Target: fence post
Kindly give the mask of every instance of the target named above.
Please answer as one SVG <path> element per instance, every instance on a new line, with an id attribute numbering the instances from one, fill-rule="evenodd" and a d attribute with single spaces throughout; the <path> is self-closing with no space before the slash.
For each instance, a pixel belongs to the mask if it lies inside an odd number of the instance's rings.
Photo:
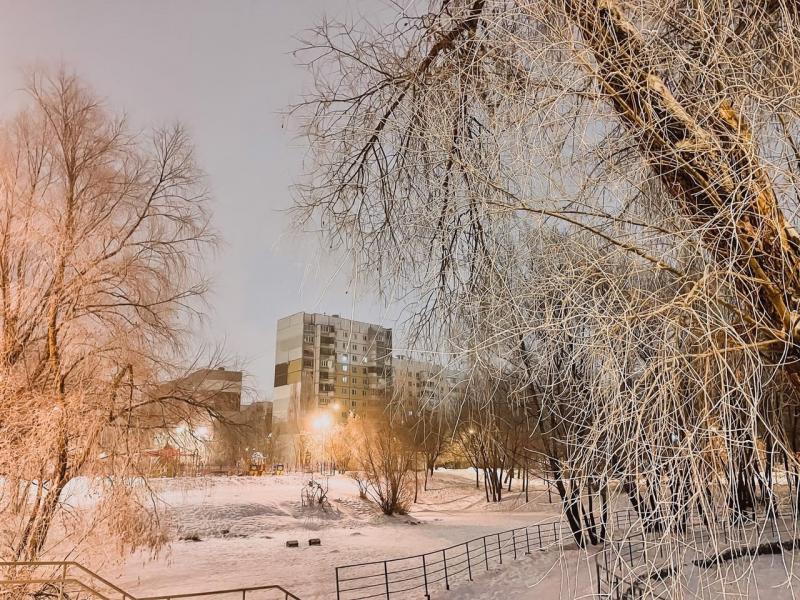
<path id="1" fill-rule="evenodd" d="M 559 538 L 557 526 L 556 522 L 553 522 L 554 536 L 554 543 L 557 544 L 559 543 Z"/>
<path id="2" fill-rule="evenodd" d="M 58 595 L 59 600 L 63 600 L 64 595 L 64 591 L 66 576 L 67 565 L 65 562 L 62 566 L 61 581 L 59 591 L 59 597 Z"/>
<path id="3" fill-rule="evenodd" d="M 386 594 L 387 600 L 390 598 L 389 584 L 388 575 L 388 564 L 385 560 L 384 563 L 384 568 L 385 584 Z"/>
<path id="4" fill-rule="evenodd" d="M 595 564 L 596 568 L 597 586 L 597 595 L 600 599 L 601 595 L 601 591 L 600 572 L 600 566 L 596 559 Z"/>
<path id="5" fill-rule="evenodd" d="M 541 532 L 541 528 L 540 524 L 537 524 L 537 526 L 538 546 L 539 550 L 543 549 Z"/>
<path id="6" fill-rule="evenodd" d="M 246 600 L 246 589 L 242 589 L 242 600 Z"/>
<path id="7" fill-rule="evenodd" d="M 469 546 L 469 541 L 467 541 L 465 545 L 466 549 L 467 562 L 468 566 L 468 572 L 469 580 L 471 581 L 473 580 L 472 575 L 471 566 L 471 562 Z"/>
<path id="8" fill-rule="evenodd" d="M 512 530 L 512 542 L 514 554 L 514 560 L 518 559 L 517 558 L 516 537 L 516 530 Z"/>
<path id="9" fill-rule="evenodd" d="M 449 581 L 447 568 L 446 557 L 446 550 L 442 550 L 443 559 L 444 565 L 444 571 L 445 577 L 446 589 L 449 590 Z"/>
<path id="10" fill-rule="evenodd" d="M 526 537 L 526 554 L 530 554 L 531 553 L 530 548 L 529 531 L 527 525 L 525 529 Z"/>
<path id="11" fill-rule="evenodd" d="M 483 539 L 484 554 L 485 560 L 486 570 L 488 571 L 489 570 L 488 563 L 488 556 L 486 540 L 486 536 L 484 536 Z"/>
<path id="12" fill-rule="evenodd" d="M 498 532 L 497 537 L 497 539 L 499 555 L 499 562 L 502 566 L 502 549 L 501 544 L 500 535 Z"/>
<path id="13" fill-rule="evenodd" d="M 428 588 L 427 572 L 426 563 L 426 555 L 424 554 L 422 555 L 423 569 L 423 573 L 425 592 L 426 600 L 430 600 L 430 596 Z"/>
<path id="14" fill-rule="evenodd" d="M 336 596 L 337 600 L 340 600 L 340 587 L 339 568 L 341 567 L 336 567 L 335 569 L 336 583 Z"/>

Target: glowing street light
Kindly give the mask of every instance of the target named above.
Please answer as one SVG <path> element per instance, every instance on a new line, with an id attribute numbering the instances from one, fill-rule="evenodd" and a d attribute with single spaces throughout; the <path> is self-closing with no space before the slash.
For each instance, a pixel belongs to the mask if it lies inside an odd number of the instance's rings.
<path id="1" fill-rule="evenodd" d="M 332 423 L 332 419 L 330 413 L 325 412 L 317 416 L 312 422 L 312 427 L 316 430 L 322 431 L 323 433 L 331 427 Z"/>
<path id="2" fill-rule="evenodd" d="M 312 428 L 322 433 L 322 456 L 323 470 L 326 459 L 326 432 L 331 429 L 332 423 L 332 418 L 330 412 L 323 412 L 314 418 L 311 424 Z"/>

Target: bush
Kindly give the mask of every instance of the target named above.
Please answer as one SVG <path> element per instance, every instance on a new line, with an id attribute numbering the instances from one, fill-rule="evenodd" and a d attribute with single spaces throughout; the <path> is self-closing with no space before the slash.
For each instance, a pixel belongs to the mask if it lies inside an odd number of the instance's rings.
<path id="1" fill-rule="evenodd" d="M 358 466 L 358 472 L 352 476 L 358 481 L 360 494 L 376 503 L 385 515 L 405 514 L 413 493 L 411 473 L 413 454 L 406 441 L 394 432 L 387 421 L 371 424 L 360 423 L 358 441 L 355 449 L 355 461 Z"/>

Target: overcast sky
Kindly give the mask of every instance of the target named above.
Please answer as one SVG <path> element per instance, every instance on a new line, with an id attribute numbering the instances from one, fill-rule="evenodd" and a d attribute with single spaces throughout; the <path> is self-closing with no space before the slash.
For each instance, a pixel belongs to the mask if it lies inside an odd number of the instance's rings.
<path id="1" fill-rule="evenodd" d="M 35 65 L 56 66 L 62 63 L 76 71 L 115 109 L 124 109 L 137 128 L 180 120 L 189 128 L 213 195 L 214 224 L 225 240 L 218 256 L 208 261 L 214 284 L 204 339 L 210 344 L 223 342 L 229 353 L 242 359 L 252 387 L 271 394 L 276 319 L 301 310 L 348 314 L 393 325 L 375 299 L 348 287 L 346 275 L 328 282 L 338 263 L 332 260 L 318 265 L 316 239 L 287 236 L 288 220 L 281 211 L 290 205 L 290 187 L 301 173 L 304 154 L 301 140 L 283 126 L 282 111 L 310 85 L 308 73 L 290 56 L 297 43 L 292 38 L 319 21 L 323 15 L 358 18 L 386 7 L 381 0 L 156 0 L 145 1 L 71 0 L 0 0 L 0 111 L 6 116 L 22 103 L 23 70 Z"/>

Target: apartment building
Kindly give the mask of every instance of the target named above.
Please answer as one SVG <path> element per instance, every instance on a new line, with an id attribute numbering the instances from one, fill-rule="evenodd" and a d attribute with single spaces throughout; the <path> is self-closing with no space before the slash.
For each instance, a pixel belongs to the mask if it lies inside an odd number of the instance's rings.
<path id="1" fill-rule="evenodd" d="M 393 404 L 399 407 L 416 407 L 421 408 L 432 407 L 446 401 L 459 401 L 463 396 L 465 384 L 460 378 L 458 372 L 430 361 L 416 359 L 403 355 L 396 355 L 392 361 L 393 368 L 392 391 L 391 397 Z"/>
<path id="2" fill-rule="evenodd" d="M 378 325 L 349 319 L 336 315 L 300 312 L 281 319 L 277 323 L 275 369 L 273 399 L 273 433 L 276 437 L 276 443 L 287 460 L 297 459 L 297 452 L 293 451 L 294 436 L 312 432 L 322 416 L 326 427 L 345 421 L 350 414 L 368 417 L 385 408 L 392 375 L 392 330 Z"/>

